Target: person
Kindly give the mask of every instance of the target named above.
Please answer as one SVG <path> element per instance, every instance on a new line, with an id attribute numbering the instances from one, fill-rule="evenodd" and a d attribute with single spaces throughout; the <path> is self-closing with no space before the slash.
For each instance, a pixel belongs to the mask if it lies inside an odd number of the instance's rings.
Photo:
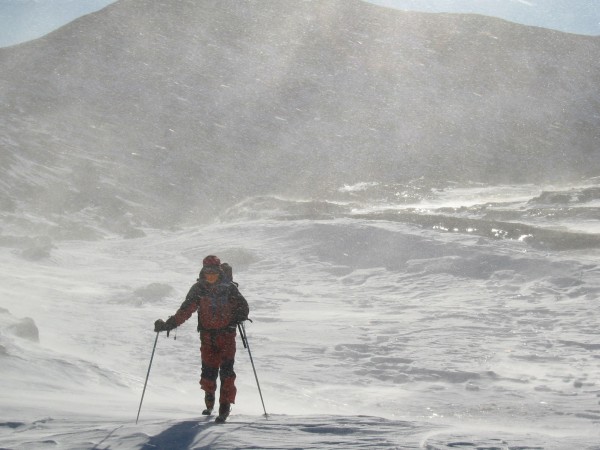
<path id="1" fill-rule="evenodd" d="M 219 407 L 217 422 L 224 422 L 229 415 L 236 396 L 234 364 L 236 349 L 236 325 L 248 319 L 249 305 L 231 278 L 231 268 L 226 264 L 227 275 L 223 270 L 220 260 L 217 256 L 209 255 L 204 260 L 197 282 L 191 287 L 184 301 L 176 313 L 165 321 L 160 319 L 155 322 L 155 332 L 170 331 L 184 323 L 194 312 L 198 311 L 198 330 L 200 334 L 201 372 L 200 385 L 205 394 L 205 409 L 202 415 L 210 415 L 215 405 L 215 397 L 218 376 L 220 380 Z"/>

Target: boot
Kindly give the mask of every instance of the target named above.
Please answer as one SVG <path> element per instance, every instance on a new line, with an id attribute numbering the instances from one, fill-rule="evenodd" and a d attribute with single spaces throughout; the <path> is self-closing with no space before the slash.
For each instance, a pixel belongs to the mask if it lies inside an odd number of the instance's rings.
<path id="1" fill-rule="evenodd" d="M 230 413 L 231 409 L 231 405 L 228 403 L 221 403 L 219 409 L 219 414 L 217 418 L 215 420 L 216 423 L 224 423 L 228 417 Z"/>
<path id="2" fill-rule="evenodd" d="M 212 393 L 207 392 L 205 395 L 205 401 L 206 409 L 202 411 L 202 415 L 209 415 L 211 414 L 213 409 L 214 409 L 215 399 L 215 395 Z"/>

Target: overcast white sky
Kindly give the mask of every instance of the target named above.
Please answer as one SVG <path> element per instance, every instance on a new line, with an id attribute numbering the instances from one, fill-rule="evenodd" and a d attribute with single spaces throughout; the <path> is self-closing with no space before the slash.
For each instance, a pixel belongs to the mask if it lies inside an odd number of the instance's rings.
<path id="1" fill-rule="evenodd" d="M 595 35 L 600 35 L 600 0 L 367 0 L 372 3 L 400 9 L 430 12 L 456 12 L 475 13 L 498 17 L 518 23 L 556 29 L 573 33 Z M 115 1 L 113 0 L 0 0 L 0 47 L 12 45 L 42 36 L 82 15 L 96 11 Z"/>

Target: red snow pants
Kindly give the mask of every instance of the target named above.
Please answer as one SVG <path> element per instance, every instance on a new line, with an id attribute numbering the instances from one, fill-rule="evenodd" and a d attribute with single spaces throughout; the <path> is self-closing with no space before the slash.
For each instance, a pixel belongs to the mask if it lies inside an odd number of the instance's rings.
<path id="1" fill-rule="evenodd" d="M 204 330 L 200 333 L 201 342 L 200 353 L 201 351 L 202 369 L 200 383 L 201 389 L 208 393 L 215 394 L 217 386 L 217 379 L 219 376 L 221 382 L 219 403 L 235 403 L 236 392 L 235 381 L 236 375 L 233 368 L 236 350 L 236 332 L 234 328 L 233 330 L 218 330 L 214 331 Z"/>

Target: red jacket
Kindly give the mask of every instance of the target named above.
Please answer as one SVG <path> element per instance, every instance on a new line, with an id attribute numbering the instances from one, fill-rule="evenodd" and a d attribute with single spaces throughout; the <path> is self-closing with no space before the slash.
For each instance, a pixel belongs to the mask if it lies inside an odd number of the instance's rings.
<path id="1" fill-rule="evenodd" d="M 249 309 L 248 304 L 233 282 L 221 281 L 213 285 L 208 284 L 203 281 L 198 281 L 191 288 L 182 304 L 174 316 L 176 326 L 182 325 L 194 312 L 198 311 L 198 330 L 221 330 L 229 328 L 235 329 L 235 324 L 248 319 Z"/>

